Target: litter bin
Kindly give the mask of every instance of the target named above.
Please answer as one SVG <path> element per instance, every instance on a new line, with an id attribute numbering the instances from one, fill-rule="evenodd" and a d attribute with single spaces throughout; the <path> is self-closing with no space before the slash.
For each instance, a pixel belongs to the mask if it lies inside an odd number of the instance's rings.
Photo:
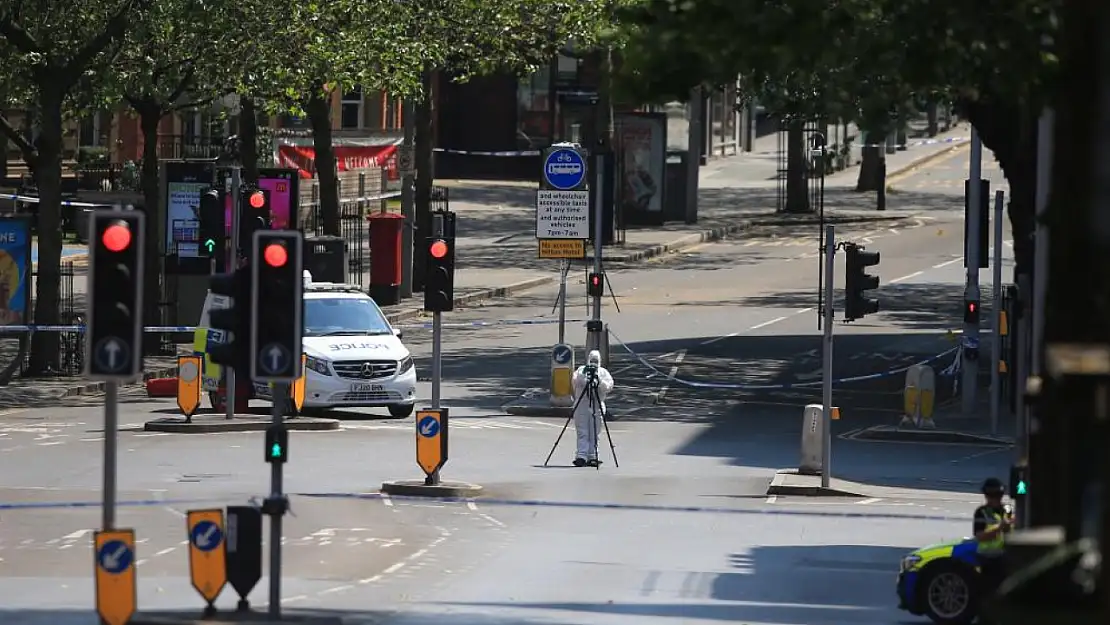
<path id="1" fill-rule="evenodd" d="M 324 282 L 347 283 L 348 251 L 346 242 L 342 237 L 334 236 L 318 236 L 304 239 L 304 268 L 309 271 L 314 282 Z"/>
<path id="2" fill-rule="evenodd" d="M 668 150 L 665 163 L 664 205 L 663 210 L 665 222 L 686 220 L 687 189 L 689 180 L 688 161 L 688 150 Z"/>
<path id="3" fill-rule="evenodd" d="M 369 216 L 371 264 L 369 294 L 380 306 L 396 305 L 401 302 L 400 287 L 402 276 L 402 233 L 405 222 L 403 215 L 393 213 L 377 213 Z"/>

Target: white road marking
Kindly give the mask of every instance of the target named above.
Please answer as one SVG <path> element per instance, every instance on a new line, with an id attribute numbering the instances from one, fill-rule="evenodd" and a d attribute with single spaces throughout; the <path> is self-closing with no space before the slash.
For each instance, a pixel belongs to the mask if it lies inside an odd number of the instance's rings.
<path id="1" fill-rule="evenodd" d="M 773 504 L 777 502 L 777 495 L 769 495 L 764 503 Z"/>
<path id="2" fill-rule="evenodd" d="M 686 350 L 684 349 L 679 351 L 675 358 L 675 363 L 671 368 L 667 379 L 662 386 L 656 396 L 656 402 L 663 400 L 673 381 L 677 375 L 680 366 L 686 354 Z"/>
<path id="3" fill-rule="evenodd" d="M 152 557 L 157 557 L 165 555 L 175 551 L 176 547 L 170 547 L 161 550 L 155 553 L 154 553 Z"/>
<path id="4" fill-rule="evenodd" d="M 893 284 L 907 280 L 909 280 L 924 274 L 924 271 L 917 271 L 910 274 L 893 279 L 888 282 L 891 284 Z"/>
<path id="5" fill-rule="evenodd" d="M 934 269 L 939 269 L 953 264 L 962 261 L 962 256 L 955 258 L 948 261 L 936 264 L 931 267 Z"/>
<path id="6" fill-rule="evenodd" d="M 879 498 L 869 498 L 856 502 L 857 505 L 862 505 L 873 504 L 882 500 Z"/>
<path id="7" fill-rule="evenodd" d="M 389 507 L 393 507 L 393 503 L 391 499 L 388 495 L 381 495 L 381 499 L 385 506 Z"/>
<path id="8" fill-rule="evenodd" d="M 749 328 L 749 330 L 755 330 L 763 328 L 785 320 L 789 317 L 786 316 L 781 316 L 771 320 L 761 323 L 755 325 Z"/>
<path id="9" fill-rule="evenodd" d="M 66 535 L 62 538 L 65 540 L 78 540 L 94 531 L 91 529 L 81 529 Z"/>

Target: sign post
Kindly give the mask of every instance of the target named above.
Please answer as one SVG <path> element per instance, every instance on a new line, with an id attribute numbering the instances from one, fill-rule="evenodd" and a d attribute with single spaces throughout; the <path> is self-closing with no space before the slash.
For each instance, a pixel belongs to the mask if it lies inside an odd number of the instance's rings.
<path id="1" fill-rule="evenodd" d="M 586 257 L 586 241 L 590 236 L 590 201 L 587 180 L 587 169 L 586 156 L 579 146 L 562 142 L 545 150 L 540 185 L 536 198 L 536 237 L 538 241 L 538 254 L 540 258 L 581 259 Z"/>
<path id="2" fill-rule="evenodd" d="M 227 506 L 227 514 L 225 560 L 227 581 L 240 597 L 237 608 L 240 612 L 248 611 L 251 607 L 247 598 L 262 577 L 262 514 L 259 509 L 251 506 Z"/>
<path id="3" fill-rule="evenodd" d="M 137 601 L 135 563 L 135 537 L 133 529 L 107 530 L 96 532 L 94 536 L 96 603 L 98 613 L 104 625 L 126 625 L 137 610 Z"/>
<path id="4" fill-rule="evenodd" d="M 205 618 L 212 618 L 217 612 L 214 604 L 227 582 L 227 570 L 224 531 L 223 511 L 218 509 L 188 511 L 187 516 L 187 529 L 189 541 L 189 556 L 190 574 L 192 585 L 207 603 L 203 613 Z"/>

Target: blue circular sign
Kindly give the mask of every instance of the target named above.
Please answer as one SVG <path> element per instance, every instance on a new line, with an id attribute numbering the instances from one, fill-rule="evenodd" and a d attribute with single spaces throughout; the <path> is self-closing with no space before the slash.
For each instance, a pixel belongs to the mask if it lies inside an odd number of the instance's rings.
<path id="1" fill-rule="evenodd" d="M 562 148 L 554 150 L 547 155 L 543 167 L 543 175 L 546 182 L 555 189 L 564 190 L 574 189 L 582 185 L 586 175 L 586 166 L 581 154 L 572 149 Z"/>
<path id="2" fill-rule="evenodd" d="M 105 543 L 100 549 L 97 554 L 97 563 L 100 568 L 109 573 L 114 574 L 118 574 L 123 572 L 130 568 L 133 562 L 134 558 L 132 550 L 126 543 L 117 540 L 113 540 Z"/>
<path id="3" fill-rule="evenodd" d="M 439 433 L 440 427 L 439 421 L 434 416 L 426 416 L 421 419 L 417 425 L 417 430 L 420 435 L 426 438 L 433 438 Z"/>
<path id="4" fill-rule="evenodd" d="M 553 349 L 552 354 L 553 360 L 558 364 L 567 364 L 571 361 L 572 353 L 571 348 L 565 345 L 556 345 Z"/>
<path id="5" fill-rule="evenodd" d="M 214 550 L 221 544 L 223 537 L 220 527 L 216 523 L 205 520 L 194 525 L 190 532 L 190 540 L 194 547 L 202 551 L 206 552 Z"/>

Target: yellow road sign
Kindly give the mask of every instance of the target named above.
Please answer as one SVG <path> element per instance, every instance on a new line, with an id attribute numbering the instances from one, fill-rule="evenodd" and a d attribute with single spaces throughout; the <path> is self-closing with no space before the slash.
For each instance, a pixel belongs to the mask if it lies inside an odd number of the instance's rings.
<path id="1" fill-rule="evenodd" d="M 999 336 L 1008 336 L 1008 318 L 1005 310 L 1002 311 L 1000 311 L 999 326 Z"/>
<path id="2" fill-rule="evenodd" d="M 95 532 L 94 538 L 95 576 L 96 603 L 97 611 L 104 625 L 126 625 L 136 611 L 137 603 L 135 564 L 135 535 L 132 529 Z"/>
<path id="3" fill-rule="evenodd" d="M 306 386 L 307 366 L 307 355 L 302 353 L 302 359 L 301 376 L 290 385 L 290 393 L 295 409 L 300 411 L 304 404 Z"/>
<path id="4" fill-rule="evenodd" d="M 585 240 L 579 239 L 538 239 L 538 258 L 563 259 L 578 259 L 585 258 L 586 254 Z"/>
<path id="5" fill-rule="evenodd" d="M 210 605 L 214 602 L 227 582 L 223 510 L 215 509 L 188 511 L 187 516 L 187 529 L 189 540 L 189 553 L 190 575 L 193 586 Z"/>
<path id="6" fill-rule="evenodd" d="M 417 411 L 415 420 L 416 428 L 416 441 L 417 463 L 427 475 L 431 475 L 443 467 L 448 458 L 448 410 L 444 408 Z"/>
<path id="7" fill-rule="evenodd" d="M 202 378 L 201 373 L 204 357 L 197 355 L 178 356 L 177 377 L 178 381 L 177 390 L 177 404 L 186 418 L 195 414 L 200 405 L 202 396 Z"/>

